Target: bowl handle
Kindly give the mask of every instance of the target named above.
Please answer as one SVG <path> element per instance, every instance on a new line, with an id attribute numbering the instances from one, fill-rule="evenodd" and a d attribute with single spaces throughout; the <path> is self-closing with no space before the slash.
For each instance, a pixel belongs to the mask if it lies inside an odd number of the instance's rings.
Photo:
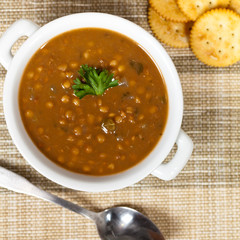
<path id="1" fill-rule="evenodd" d="M 163 180 L 171 180 L 175 178 L 185 166 L 191 155 L 193 150 L 193 143 L 190 137 L 181 129 L 177 138 L 176 143 L 178 147 L 177 151 L 174 157 L 169 162 L 165 164 L 163 163 L 152 172 L 151 174 Z"/>
<path id="2" fill-rule="evenodd" d="M 39 26 L 32 22 L 28 20 L 21 19 L 13 23 L 5 32 L 0 39 L 0 62 L 6 70 L 7 69 L 8 69 L 12 60 L 13 56 L 11 52 L 11 49 L 14 44 L 20 37 L 25 36 L 29 37 L 31 35 L 37 30 L 39 29 Z"/>

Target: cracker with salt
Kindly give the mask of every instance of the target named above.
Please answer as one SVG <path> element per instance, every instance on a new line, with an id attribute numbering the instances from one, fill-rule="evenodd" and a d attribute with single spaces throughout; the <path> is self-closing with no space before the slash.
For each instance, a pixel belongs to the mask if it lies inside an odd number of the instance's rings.
<path id="1" fill-rule="evenodd" d="M 227 9 L 214 9 L 207 12 L 197 19 L 192 28 L 190 36 L 190 45 L 194 53 L 199 60 L 208 65 L 212 66 L 221 67 L 228 66 L 240 60 L 240 15 L 231 10 Z"/>
<path id="2" fill-rule="evenodd" d="M 178 22 L 188 22 L 189 20 L 182 12 L 179 8 L 176 0 L 150 0 L 150 6 L 151 6 L 163 17 L 168 20 Z"/>
<path id="3" fill-rule="evenodd" d="M 230 0 L 177 0 L 178 5 L 179 7 L 186 16 L 190 19 L 194 21 L 201 15 L 205 12 L 209 10 L 214 8 L 227 7 L 229 4 Z"/>
<path id="4" fill-rule="evenodd" d="M 165 19 L 161 16 L 151 7 L 149 9 L 148 20 L 149 18 L 149 24 L 153 33 L 154 33 L 159 40 L 168 45 L 174 47 L 182 48 L 190 46 L 189 45 L 189 35 L 192 24 L 191 22 L 187 23 L 182 23 L 172 22 Z"/>
<path id="5" fill-rule="evenodd" d="M 231 0 L 230 3 L 230 4 L 229 8 L 235 11 L 239 14 L 240 14 L 240 0 Z"/>

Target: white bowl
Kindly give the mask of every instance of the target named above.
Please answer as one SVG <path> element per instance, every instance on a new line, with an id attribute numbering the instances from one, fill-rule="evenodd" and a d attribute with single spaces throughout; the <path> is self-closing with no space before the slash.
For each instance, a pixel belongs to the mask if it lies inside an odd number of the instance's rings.
<path id="1" fill-rule="evenodd" d="M 8 70 L 5 81 L 3 99 L 4 111 L 8 129 L 15 144 L 24 158 L 41 174 L 55 182 L 72 189 L 93 192 L 99 192 L 119 189 L 133 184 L 139 181 L 148 175 L 152 174 L 163 180 L 169 180 L 178 175 L 189 159 L 193 149 L 193 145 L 191 139 L 180 129 L 183 115 L 183 96 L 180 81 L 174 65 L 169 56 L 159 42 L 142 28 L 131 22 L 122 18 L 108 14 L 98 13 L 80 13 L 63 17 L 55 20 L 42 27 L 40 27 L 28 20 L 20 20 L 11 25 L 3 35 L 0 40 L 0 61 L 4 67 Z M 169 101 L 169 114 L 165 130 L 159 142 L 152 152 L 141 162 L 128 170 L 114 175 L 97 177 L 83 175 L 71 172 L 62 168 L 51 161 L 42 154 L 30 139 L 23 125 L 19 111 L 18 100 L 18 90 L 22 74 L 26 65 L 32 56 L 38 49 L 42 45 L 48 40 L 61 33 L 74 29 L 87 27 L 103 28 L 112 30 L 123 34 L 137 42 L 147 51 L 161 71 L 165 81 L 167 89 Z M 9 51 L 17 39 L 23 36 L 29 36 L 13 58 Z M 162 163 L 173 147 L 174 143 L 177 143 L 178 149 L 173 159 L 166 164 Z"/>

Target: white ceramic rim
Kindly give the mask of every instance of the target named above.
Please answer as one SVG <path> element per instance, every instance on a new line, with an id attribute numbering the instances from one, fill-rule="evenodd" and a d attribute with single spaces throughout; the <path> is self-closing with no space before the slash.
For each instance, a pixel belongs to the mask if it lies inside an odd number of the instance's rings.
<path id="1" fill-rule="evenodd" d="M 169 153 L 173 146 L 179 133 L 183 114 L 183 100 L 181 84 L 175 66 L 166 51 L 154 37 L 137 25 L 125 19 L 112 15 L 101 13 L 78 13 L 59 18 L 43 26 L 25 41 L 14 57 L 10 65 L 5 79 L 3 99 L 5 117 L 10 134 L 15 144 L 24 158 L 40 173 L 49 179 L 63 186 L 77 190 L 92 192 L 100 192 L 120 189 L 131 185 L 139 181 L 148 175 L 162 163 Z M 128 170 L 118 174 L 100 177 L 87 176 L 67 171 L 46 158 L 35 146 L 26 132 L 22 122 L 18 106 L 18 89 L 22 73 L 27 63 L 36 50 L 48 40 L 57 35 L 63 32 L 78 28 L 86 28 L 92 27 L 109 29 L 123 34 L 134 40 L 145 49 L 154 60 L 156 64 L 160 69 L 164 78 L 168 92 L 169 106 L 168 121 L 164 132 L 159 142 L 151 153 L 141 162 L 134 167 Z"/>

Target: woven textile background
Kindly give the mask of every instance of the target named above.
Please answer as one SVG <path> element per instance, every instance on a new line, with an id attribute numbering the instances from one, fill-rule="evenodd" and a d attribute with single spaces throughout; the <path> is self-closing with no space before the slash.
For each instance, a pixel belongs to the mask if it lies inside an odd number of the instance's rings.
<path id="1" fill-rule="evenodd" d="M 35 171 L 21 156 L 13 143 L 6 127 L 3 111 L 2 97 L 3 87 L 6 70 L 0 65 L 0 165 L 16 172 L 22 175 L 38 186 L 52 193 L 95 211 L 99 211 L 115 205 L 125 205 L 135 208 L 150 217 L 159 227 L 167 240 L 209 239 L 214 240 L 240 240 L 240 234 L 240 83 L 240 63 L 227 68 L 214 68 L 208 67 L 198 61 L 189 49 L 176 49 L 164 46 L 170 55 L 176 66 L 180 76 L 183 90 L 185 107 L 182 128 L 192 137 L 195 147 L 194 152 L 189 162 L 182 172 L 175 180 L 164 183 L 151 175 L 133 186 L 117 191 L 105 193 L 87 193 L 64 188 L 48 180 Z M 13 239 L 29 240 L 38 239 L 60 240 L 75 239 L 99 239 L 93 223 L 78 215 L 54 205 L 35 198 L 19 194 L 0 188 L 0 240 Z M 29 19 L 40 25 L 44 25 L 48 22 L 59 17 L 73 13 L 90 11 L 105 12 L 121 16 L 134 22 L 150 32 L 147 20 L 148 1 L 144 0 L 63 0 L 58 1 L 44 0 L 0 0 L 0 35 L 16 20 L 22 18 Z M 15 46 L 15 50 L 21 44 L 20 40 Z"/>

